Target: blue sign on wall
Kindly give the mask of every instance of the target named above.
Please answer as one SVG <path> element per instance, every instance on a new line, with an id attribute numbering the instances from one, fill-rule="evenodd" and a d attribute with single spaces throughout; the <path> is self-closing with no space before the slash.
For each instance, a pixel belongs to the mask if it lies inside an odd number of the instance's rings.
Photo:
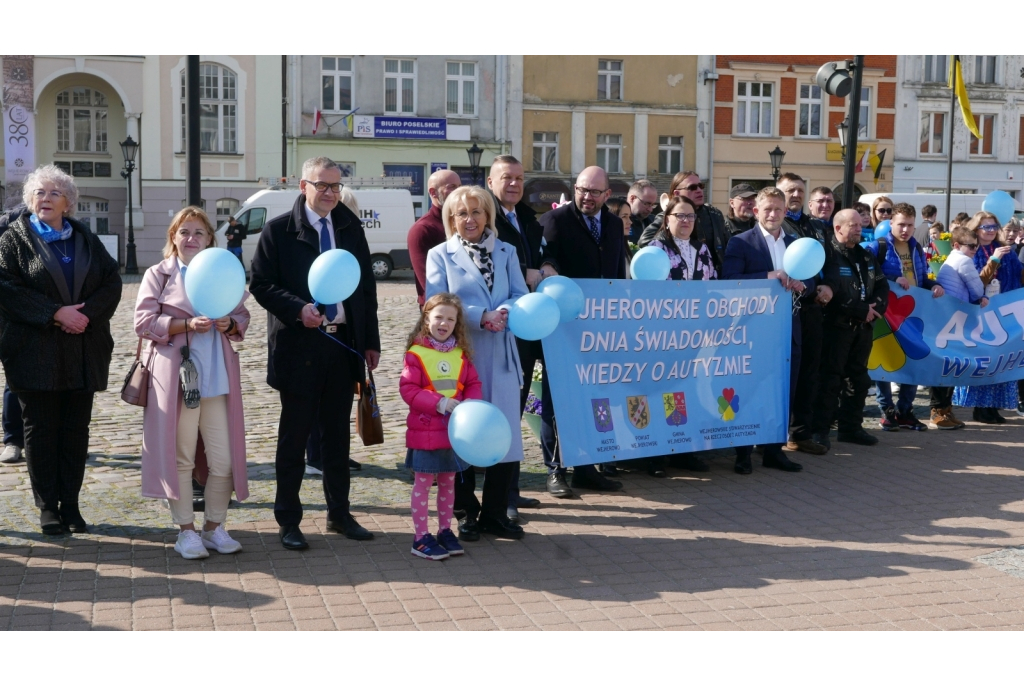
<path id="1" fill-rule="evenodd" d="M 373 138 L 407 138 L 437 140 L 447 140 L 447 120 L 443 118 L 429 118 L 394 116 L 374 116 Z"/>
<path id="2" fill-rule="evenodd" d="M 448 163 L 444 162 L 430 162 L 430 173 L 432 174 L 439 170 L 448 170 Z"/>
<path id="3" fill-rule="evenodd" d="M 691 281 L 578 280 L 587 302 L 578 319 L 560 325 L 543 343 L 545 366 L 552 393 L 563 463 L 570 466 L 746 445 L 784 442 L 787 437 L 792 299 L 776 280 L 689 282 Z"/>
<path id="4" fill-rule="evenodd" d="M 424 166 L 415 164 L 384 164 L 383 167 L 385 177 L 411 177 L 412 183 L 408 188 L 411 196 L 423 196 L 425 187 L 424 178 Z"/>

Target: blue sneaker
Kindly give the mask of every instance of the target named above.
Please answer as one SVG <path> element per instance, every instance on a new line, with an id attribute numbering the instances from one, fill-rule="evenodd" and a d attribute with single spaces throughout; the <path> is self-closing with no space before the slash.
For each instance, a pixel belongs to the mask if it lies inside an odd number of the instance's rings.
<path id="1" fill-rule="evenodd" d="M 457 537 L 450 528 L 439 531 L 437 538 L 439 544 L 447 551 L 450 556 L 458 556 L 464 554 L 464 549 L 460 544 Z"/>
<path id="2" fill-rule="evenodd" d="M 443 560 L 450 556 L 449 552 L 442 546 L 438 542 L 433 535 L 428 533 L 419 539 L 415 539 L 411 551 L 413 555 L 432 560 Z"/>

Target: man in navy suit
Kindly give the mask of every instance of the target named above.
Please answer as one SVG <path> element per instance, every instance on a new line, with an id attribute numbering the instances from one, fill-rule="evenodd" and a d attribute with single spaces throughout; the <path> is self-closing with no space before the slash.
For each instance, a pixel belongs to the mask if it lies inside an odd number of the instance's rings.
<path id="1" fill-rule="evenodd" d="M 814 284 L 791 279 L 783 270 L 783 259 L 786 247 L 796 239 L 784 233 L 782 227 L 786 211 L 786 200 L 783 191 L 773 187 L 765 187 L 756 196 L 754 211 L 757 222 L 754 228 L 733 237 L 726 246 L 722 270 L 722 280 L 745 279 L 778 279 L 788 291 L 802 293 Z M 802 466 L 789 460 L 782 450 L 782 443 L 764 445 L 762 465 L 792 472 L 801 471 Z M 791 343 L 790 404 L 797 385 L 797 376 L 800 367 L 801 333 L 799 316 L 793 316 Z M 736 447 L 735 472 L 746 475 L 752 472 L 751 458 L 752 446 Z"/>

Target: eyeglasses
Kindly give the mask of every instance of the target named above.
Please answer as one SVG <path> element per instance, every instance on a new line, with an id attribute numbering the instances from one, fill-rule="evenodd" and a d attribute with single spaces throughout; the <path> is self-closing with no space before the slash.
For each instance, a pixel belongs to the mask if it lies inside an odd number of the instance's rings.
<path id="1" fill-rule="evenodd" d="M 305 183 L 313 185 L 318 193 L 324 193 L 329 189 L 337 195 L 344 186 L 344 184 L 340 183 L 315 182 L 303 179 Z"/>
<path id="2" fill-rule="evenodd" d="M 970 250 L 978 249 L 978 243 L 963 243 L 959 246 Z"/>
<path id="3" fill-rule="evenodd" d="M 656 203 L 657 205 L 657 201 L 647 202 L 637 198 L 637 203 L 638 201 L 640 205 L 647 207 L 653 207 Z"/>
<path id="4" fill-rule="evenodd" d="M 671 215 L 681 222 L 685 221 L 692 222 L 696 220 L 696 214 L 692 213 L 673 213 Z"/>
<path id="5" fill-rule="evenodd" d="M 980 230 L 988 232 L 996 231 L 1000 228 L 998 225 L 994 225 L 988 224 L 990 225 L 983 225 L 978 227 Z"/>
<path id="6" fill-rule="evenodd" d="M 892 208 L 877 207 L 875 211 L 880 214 L 885 214 L 892 215 Z"/>
<path id="7" fill-rule="evenodd" d="M 42 199 L 47 197 L 51 200 L 55 201 L 63 197 L 63 193 L 59 191 L 55 190 L 48 192 L 42 189 L 36 189 L 33 194 L 36 199 Z"/>
<path id="8" fill-rule="evenodd" d="M 705 190 L 705 183 L 699 181 L 699 183 L 683 186 L 679 186 L 678 189 L 692 192 L 698 189 Z"/>
<path id="9" fill-rule="evenodd" d="M 600 189 L 602 190 L 585 188 L 577 186 L 574 186 L 575 191 L 579 193 L 582 196 L 588 196 L 596 198 L 605 193 L 607 189 Z"/>

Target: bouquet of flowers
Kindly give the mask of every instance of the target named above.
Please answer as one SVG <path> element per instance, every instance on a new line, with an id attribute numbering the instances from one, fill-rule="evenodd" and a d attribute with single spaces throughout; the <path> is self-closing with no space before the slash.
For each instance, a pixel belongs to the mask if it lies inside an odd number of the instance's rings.
<path id="1" fill-rule="evenodd" d="M 934 242 L 935 247 L 939 254 L 943 255 L 944 257 L 949 255 L 952 250 L 951 241 L 951 234 L 948 232 L 940 232 L 939 239 Z"/>
<path id="2" fill-rule="evenodd" d="M 933 277 L 937 278 L 942 265 L 946 260 L 948 255 L 937 253 L 930 257 L 929 262 L 929 267 Z"/>

